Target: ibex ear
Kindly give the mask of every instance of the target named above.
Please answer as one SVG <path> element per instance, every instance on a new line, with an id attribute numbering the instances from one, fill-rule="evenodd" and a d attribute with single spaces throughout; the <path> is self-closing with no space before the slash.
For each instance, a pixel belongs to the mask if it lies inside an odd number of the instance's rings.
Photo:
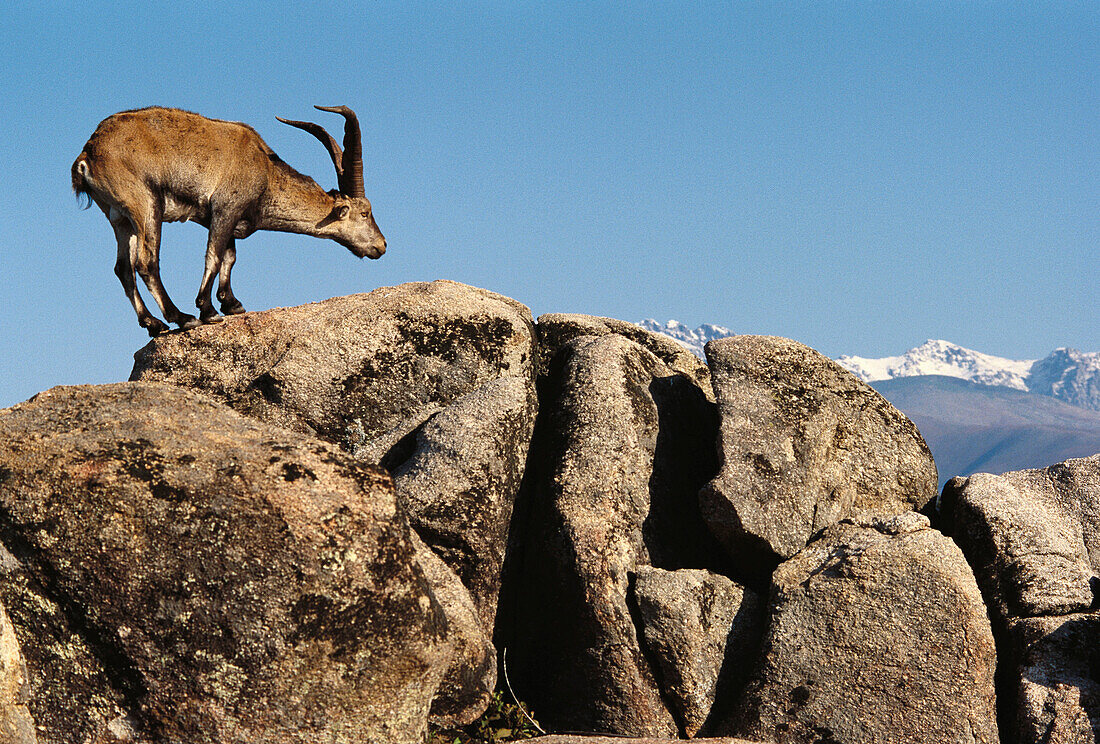
<path id="1" fill-rule="evenodd" d="M 334 207 L 332 214 L 332 218 L 335 220 L 343 220 L 348 218 L 350 211 L 349 205 L 345 204 L 339 204 Z"/>

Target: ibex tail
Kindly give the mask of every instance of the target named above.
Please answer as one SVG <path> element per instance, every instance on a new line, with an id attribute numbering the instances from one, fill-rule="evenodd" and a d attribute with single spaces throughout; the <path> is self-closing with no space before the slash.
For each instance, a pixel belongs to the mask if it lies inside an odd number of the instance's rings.
<path id="1" fill-rule="evenodd" d="M 90 192 L 87 186 L 87 179 L 90 173 L 87 161 L 87 154 L 82 152 L 78 157 L 74 163 L 71 170 L 72 180 L 72 188 L 77 197 L 84 202 L 82 208 L 87 209 L 90 205 L 92 201 Z"/>

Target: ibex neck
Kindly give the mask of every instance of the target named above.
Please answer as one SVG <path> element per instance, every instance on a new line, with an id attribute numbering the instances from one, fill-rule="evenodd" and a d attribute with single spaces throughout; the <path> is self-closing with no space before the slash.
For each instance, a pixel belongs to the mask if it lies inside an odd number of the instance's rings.
<path id="1" fill-rule="evenodd" d="M 295 172 L 287 173 L 278 170 L 272 178 L 264 201 L 261 218 L 261 229 L 323 236 L 323 224 L 334 208 L 334 199 L 311 179 Z"/>

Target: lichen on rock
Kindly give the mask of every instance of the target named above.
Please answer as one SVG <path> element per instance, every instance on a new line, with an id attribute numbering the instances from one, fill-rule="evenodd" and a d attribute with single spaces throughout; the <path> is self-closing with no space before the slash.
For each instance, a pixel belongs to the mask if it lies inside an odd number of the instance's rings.
<path id="1" fill-rule="evenodd" d="M 428 704 L 452 656 L 442 612 L 414 557 L 409 528 L 386 473 L 356 461 L 329 444 L 249 419 L 204 396 L 165 384 L 127 383 L 54 389 L 0 413 L 0 539 L 61 612 L 100 665 L 125 710 L 154 741 L 216 742 L 258 740 L 297 742 L 421 741 L 427 728 Z M 25 632 L 49 632 L 49 615 L 24 611 Z M 69 733 L 51 732 L 60 741 Z"/>

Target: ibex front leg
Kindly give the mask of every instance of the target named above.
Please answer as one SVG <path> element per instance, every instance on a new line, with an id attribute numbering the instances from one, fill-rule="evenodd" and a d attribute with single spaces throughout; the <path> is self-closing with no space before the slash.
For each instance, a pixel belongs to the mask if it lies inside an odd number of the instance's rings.
<path id="1" fill-rule="evenodd" d="M 233 214 L 216 213 L 212 219 L 209 231 L 204 273 L 196 300 L 196 306 L 200 312 L 200 318 L 203 323 L 215 323 L 223 320 L 214 309 L 211 299 L 211 292 L 214 280 L 222 270 L 223 263 L 226 259 L 229 248 L 233 244 L 233 260 L 235 260 L 235 245 L 232 233 L 241 215 Z"/>
<path id="2" fill-rule="evenodd" d="M 244 308 L 234 295 L 231 287 L 230 280 L 231 271 L 236 259 L 235 239 L 231 237 L 227 244 L 224 257 L 222 259 L 219 274 L 219 287 L 216 294 L 220 304 L 221 312 L 226 315 L 239 314 L 246 312 Z"/>

